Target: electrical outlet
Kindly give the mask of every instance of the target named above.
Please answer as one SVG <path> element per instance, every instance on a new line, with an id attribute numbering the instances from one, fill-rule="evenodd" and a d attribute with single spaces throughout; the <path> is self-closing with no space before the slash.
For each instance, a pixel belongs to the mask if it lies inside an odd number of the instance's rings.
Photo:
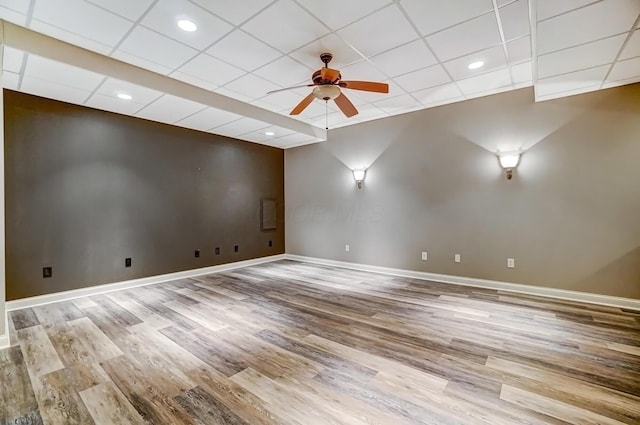
<path id="1" fill-rule="evenodd" d="M 421 260 L 423 261 L 427 261 L 428 257 L 428 256 L 427 252 L 422 252 L 421 255 Z"/>
<path id="2" fill-rule="evenodd" d="M 234 245 L 234 252 L 239 252 L 239 245 Z"/>
<path id="3" fill-rule="evenodd" d="M 43 270 L 43 278 L 48 278 L 52 277 L 52 267 L 44 267 Z"/>
<path id="4" fill-rule="evenodd" d="M 220 255 L 221 252 L 219 247 L 216 247 L 215 250 L 215 255 Z"/>
<path id="5" fill-rule="evenodd" d="M 507 268 L 515 268 L 515 259 L 513 258 L 508 258 L 507 261 Z"/>
<path id="6" fill-rule="evenodd" d="M 127 258 L 125 258 L 125 267 L 131 267 L 132 263 L 132 259 L 129 257 Z"/>
<path id="7" fill-rule="evenodd" d="M 345 246 L 345 252 L 350 252 L 350 247 L 347 243 Z"/>
<path id="8" fill-rule="evenodd" d="M 455 263 L 459 263 L 461 262 L 461 258 L 460 254 L 455 254 L 454 257 L 454 261 Z"/>
<path id="9" fill-rule="evenodd" d="M 200 250 L 198 249 L 197 248 L 194 252 L 194 256 L 195 258 L 199 258 L 200 256 Z"/>

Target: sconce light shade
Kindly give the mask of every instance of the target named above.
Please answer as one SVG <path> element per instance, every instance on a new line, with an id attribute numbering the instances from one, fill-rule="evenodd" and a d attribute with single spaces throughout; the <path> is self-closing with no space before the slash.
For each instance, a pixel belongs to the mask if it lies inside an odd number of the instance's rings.
<path id="1" fill-rule="evenodd" d="M 519 152 L 515 153 L 498 154 L 499 160 L 501 165 L 506 171 L 506 176 L 508 180 L 512 179 L 513 173 L 513 169 L 516 168 L 519 162 L 521 154 Z"/>
<path id="2" fill-rule="evenodd" d="M 364 180 L 366 175 L 366 169 L 354 169 L 353 172 L 354 180 L 356 181 L 356 185 L 358 189 L 362 189 Z"/>

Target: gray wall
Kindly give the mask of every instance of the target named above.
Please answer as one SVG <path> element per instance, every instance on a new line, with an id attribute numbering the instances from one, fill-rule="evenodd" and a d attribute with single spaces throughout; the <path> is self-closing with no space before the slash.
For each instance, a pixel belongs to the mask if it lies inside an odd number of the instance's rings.
<path id="1" fill-rule="evenodd" d="M 13 299 L 277 254 L 284 252 L 284 211 L 283 150 L 72 105 L 5 90 L 5 135 L 7 300 Z M 260 231 L 260 198 L 275 198 L 280 209 L 277 231 Z M 53 278 L 42 279 L 43 266 L 53 266 Z M 132 257 L 132 268 L 125 268 L 125 257 Z M 201 249 L 201 258 L 194 258 L 194 249 Z M 214 247 L 221 247 L 221 255 L 214 255 Z M 232 252 L 235 244 L 239 244 L 239 253 Z"/>
<path id="2" fill-rule="evenodd" d="M 287 253 L 321 258 L 635 298 L 640 297 L 640 84 L 535 104 L 530 88 L 333 130 L 327 142 L 285 151 L 286 237 Z M 507 182 L 494 154 L 489 151 L 503 141 L 528 148 L 512 180 Z M 357 190 L 349 167 L 369 166 L 364 189 Z M 516 269 L 506 269 L 506 257 L 515 257 Z M 428 251 L 428 261 L 420 261 L 420 251 Z M 456 265 L 453 254 L 460 253 L 463 261 Z M 345 252 L 344 244 L 350 244 L 350 253 Z"/>

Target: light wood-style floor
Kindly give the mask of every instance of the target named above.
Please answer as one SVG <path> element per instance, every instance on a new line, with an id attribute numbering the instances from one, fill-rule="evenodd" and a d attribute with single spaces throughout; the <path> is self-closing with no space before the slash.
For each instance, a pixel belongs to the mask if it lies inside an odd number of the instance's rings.
<path id="1" fill-rule="evenodd" d="M 13 347 L 0 352 L 0 378 L 2 385 L 0 424 L 298 424 L 302 425 L 353 424 L 640 424 L 640 313 L 481 289 L 470 288 L 287 261 L 282 261 L 229 272 L 73 300 L 14 312 L 10 316 Z"/>

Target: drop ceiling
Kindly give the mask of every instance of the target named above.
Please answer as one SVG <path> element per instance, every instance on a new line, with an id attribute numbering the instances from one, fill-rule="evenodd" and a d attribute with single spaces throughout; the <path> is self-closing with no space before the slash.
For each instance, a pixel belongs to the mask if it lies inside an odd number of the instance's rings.
<path id="1" fill-rule="evenodd" d="M 240 0 L 0 0 L 0 19 L 129 65 L 134 74 L 140 68 L 164 76 L 153 85 L 144 78 L 127 78 L 126 73 L 110 74 L 98 66 L 86 68 L 49 52 L 42 55 L 12 46 L 6 38 L 3 59 L 3 87 L 87 106 L 283 148 L 318 142 L 326 138 L 325 125 L 335 128 L 534 85 L 536 102 L 640 81 L 640 0 L 351 0 Z M 267 95 L 267 91 L 309 83 L 312 72 L 321 66 L 319 54 L 328 51 L 335 55 L 331 67 L 339 69 L 345 79 L 383 81 L 390 85 L 389 95 L 344 90 L 361 113 L 348 119 L 332 104 L 316 100 L 301 115 L 291 118 L 287 114 L 310 90 L 303 88 Z M 186 33 L 176 26 L 179 19 L 193 20 L 199 30 Z M 482 68 L 471 70 L 467 65 L 483 60 Z M 130 101 L 117 98 L 123 92 L 131 96 Z"/>

